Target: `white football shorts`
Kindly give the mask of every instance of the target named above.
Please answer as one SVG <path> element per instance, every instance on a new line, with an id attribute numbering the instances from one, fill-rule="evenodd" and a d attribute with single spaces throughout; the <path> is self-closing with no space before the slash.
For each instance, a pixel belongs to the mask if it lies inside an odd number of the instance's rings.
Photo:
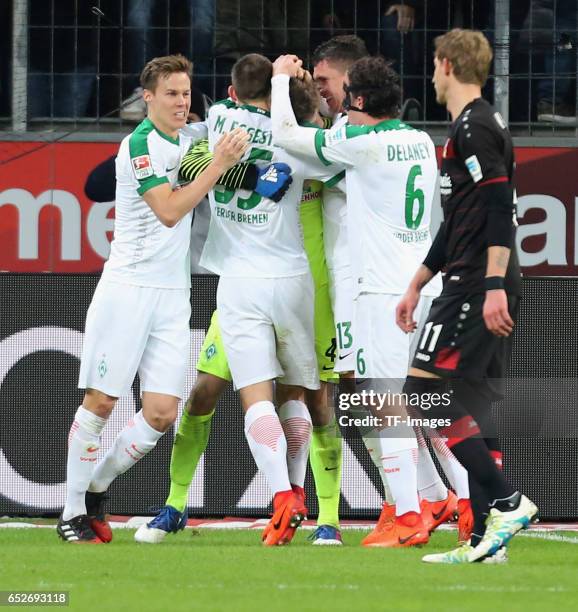
<path id="1" fill-rule="evenodd" d="M 300 386 L 310 389 L 319 389 L 319 379 L 314 342 L 314 294 L 312 276 L 308 274 L 279 278 L 242 278 L 220 277 L 217 293 L 217 304 L 222 338 L 235 388 L 240 389 L 255 383 L 275 379 L 284 384 Z"/>
<path id="2" fill-rule="evenodd" d="M 354 342 L 355 352 L 356 378 L 398 380 L 403 384 L 407 375 L 409 366 L 434 297 L 421 297 L 414 313 L 414 319 L 418 324 L 417 331 L 412 334 L 406 334 L 397 326 L 395 314 L 396 308 L 402 296 L 398 295 L 374 293 L 361 293 L 355 302 L 354 312 L 355 338 Z"/>
<path id="3" fill-rule="evenodd" d="M 354 329 L 353 320 L 354 306 L 353 281 L 350 268 L 337 272 L 329 271 L 329 282 L 330 296 L 334 315 L 337 350 L 335 359 L 334 372 L 338 373 L 355 371 L 355 357 L 353 333 Z"/>
<path id="4" fill-rule="evenodd" d="M 143 287 L 130 285 L 100 279 L 87 313 L 78 387 L 83 389 L 92 388 L 114 397 L 119 397 L 129 393 L 136 374 L 139 374 L 141 391 L 160 393 L 182 398 L 184 394 L 185 377 L 190 357 L 190 290 Z"/>

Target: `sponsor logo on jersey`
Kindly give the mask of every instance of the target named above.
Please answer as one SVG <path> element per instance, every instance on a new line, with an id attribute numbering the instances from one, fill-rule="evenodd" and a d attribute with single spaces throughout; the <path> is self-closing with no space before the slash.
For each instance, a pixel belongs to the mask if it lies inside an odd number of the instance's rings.
<path id="1" fill-rule="evenodd" d="M 429 362 L 431 360 L 431 356 L 420 352 L 418 352 L 415 354 L 415 358 L 425 362 Z"/>
<path id="2" fill-rule="evenodd" d="M 132 159 L 133 168 L 137 179 L 142 180 L 151 176 L 155 173 L 152 167 L 152 163 L 149 155 L 142 155 Z"/>
<path id="3" fill-rule="evenodd" d="M 451 195 L 452 191 L 452 184 L 451 177 L 447 174 L 443 174 L 440 178 L 440 191 L 441 195 L 447 196 Z"/>
<path id="4" fill-rule="evenodd" d="M 465 163 L 472 178 L 476 183 L 480 181 L 483 177 L 481 166 L 476 155 L 473 155 L 465 159 Z"/>

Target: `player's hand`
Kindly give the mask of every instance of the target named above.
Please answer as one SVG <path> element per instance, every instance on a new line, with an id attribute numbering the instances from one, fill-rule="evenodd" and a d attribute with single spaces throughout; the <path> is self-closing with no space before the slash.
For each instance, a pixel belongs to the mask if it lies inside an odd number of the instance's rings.
<path id="1" fill-rule="evenodd" d="M 413 7 L 403 4 L 392 4 L 384 15 L 388 16 L 397 12 L 398 17 L 397 30 L 402 33 L 405 34 L 413 30 L 415 23 L 415 10 Z"/>
<path id="2" fill-rule="evenodd" d="M 241 128 L 237 128 L 232 131 L 222 136 L 215 146 L 214 150 L 213 163 L 220 167 L 225 171 L 234 166 L 243 156 L 249 145 L 249 134 Z"/>
<path id="3" fill-rule="evenodd" d="M 495 335 L 501 337 L 507 337 L 513 332 L 514 323 L 509 313 L 507 297 L 505 290 L 501 289 L 487 290 L 483 308 L 483 317 L 487 329 Z"/>
<path id="4" fill-rule="evenodd" d="M 413 313 L 414 313 L 420 298 L 420 292 L 410 286 L 396 307 L 396 322 L 399 328 L 406 333 L 411 333 L 415 331 L 417 327 L 417 323 L 413 318 Z"/>
<path id="5" fill-rule="evenodd" d="M 273 76 L 280 74 L 286 74 L 291 77 L 303 78 L 304 72 L 302 65 L 303 63 L 301 59 L 295 55 L 282 55 L 277 58 L 273 64 Z"/>
<path id="6" fill-rule="evenodd" d="M 280 201 L 288 189 L 292 182 L 291 169 L 286 163 L 273 163 L 263 168 L 258 170 L 258 174 L 257 183 L 254 191 L 259 194 L 276 202 Z"/>

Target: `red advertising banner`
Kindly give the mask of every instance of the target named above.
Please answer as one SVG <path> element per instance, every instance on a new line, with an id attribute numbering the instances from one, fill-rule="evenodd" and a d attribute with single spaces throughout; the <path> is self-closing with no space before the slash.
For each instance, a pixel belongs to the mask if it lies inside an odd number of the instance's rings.
<path id="1" fill-rule="evenodd" d="M 91 171 L 118 149 L 118 143 L 59 143 L 47 145 L 39 142 L 1 142 L 0 158 L 11 161 L 0 166 L 0 271 L 37 272 L 92 272 L 100 270 L 108 254 L 114 219 L 114 203 L 91 202 L 84 194 L 84 184 Z M 516 151 L 518 207 L 519 216 L 518 243 L 521 264 L 526 275 L 578 276 L 578 148 L 517 147 Z"/>

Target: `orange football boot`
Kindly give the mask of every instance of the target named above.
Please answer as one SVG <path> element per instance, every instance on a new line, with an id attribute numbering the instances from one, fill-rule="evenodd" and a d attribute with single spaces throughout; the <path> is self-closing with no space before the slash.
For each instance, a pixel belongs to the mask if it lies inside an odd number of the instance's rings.
<path id="1" fill-rule="evenodd" d="M 454 492 L 448 489 L 448 495 L 446 499 L 441 501 L 433 502 L 423 499 L 420 504 L 421 515 L 425 526 L 430 534 L 441 524 L 453 519 L 457 513 L 458 499 Z"/>
<path id="2" fill-rule="evenodd" d="M 395 504 L 389 504 L 384 501 L 378 521 L 374 529 L 362 540 L 361 544 L 364 546 L 369 546 L 379 537 L 389 523 L 393 523 L 395 521 L 396 513 L 396 508 Z"/>
<path id="3" fill-rule="evenodd" d="M 458 499 L 457 512 L 458 510 L 458 543 L 467 543 L 470 539 L 472 535 L 474 520 L 470 499 Z"/>
<path id="4" fill-rule="evenodd" d="M 426 544 L 429 539 L 429 535 L 420 514 L 416 512 L 411 511 L 399 516 L 397 516 L 394 521 L 386 523 L 382 532 L 376 536 L 370 544 L 364 544 L 365 546 L 374 547 L 406 547 Z"/>
<path id="5" fill-rule="evenodd" d="M 289 543 L 293 537 L 296 529 L 306 517 L 308 511 L 304 504 L 304 495 L 297 494 L 292 490 L 279 492 L 275 495 L 273 503 L 274 511 L 273 516 L 263 532 L 262 539 L 264 545 L 269 546 L 283 545 Z"/>
<path id="6" fill-rule="evenodd" d="M 290 543 L 294 536 L 297 528 L 299 525 L 287 527 L 287 529 L 280 539 L 277 545 L 282 545 Z M 306 497 L 304 488 L 296 485 L 291 484 L 294 493 L 299 499 L 304 506 L 305 503 L 305 497 Z"/>

